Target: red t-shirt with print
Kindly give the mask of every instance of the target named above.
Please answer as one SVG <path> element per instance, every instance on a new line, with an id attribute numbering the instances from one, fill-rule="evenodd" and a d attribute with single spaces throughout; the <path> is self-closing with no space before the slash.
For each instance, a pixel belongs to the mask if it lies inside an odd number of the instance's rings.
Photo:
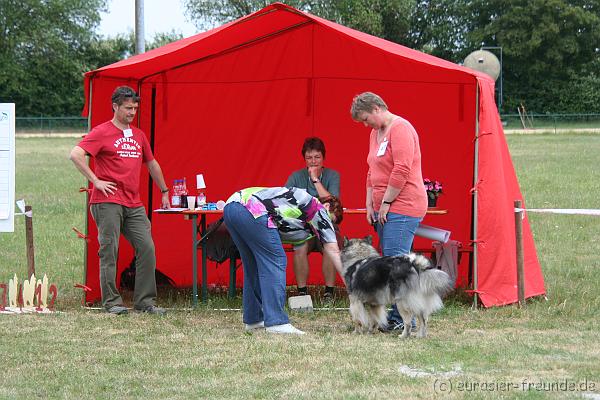
<path id="1" fill-rule="evenodd" d="M 141 165 L 154 159 L 150 145 L 144 133 L 139 128 L 131 127 L 132 133 L 131 137 L 126 137 L 123 131 L 114 125 L 110 120 L 93 128 L 78 145 L 93 157 L 95 162 L 94 172 L 99 179 L 116 183 L 117 189 L 113 195 L 109 193 L 108 197 L 94 187 L 91 196 L 90 203 L 115 203 L 130 207 L 136 207 L 143 206 L 139 193 Z"/>

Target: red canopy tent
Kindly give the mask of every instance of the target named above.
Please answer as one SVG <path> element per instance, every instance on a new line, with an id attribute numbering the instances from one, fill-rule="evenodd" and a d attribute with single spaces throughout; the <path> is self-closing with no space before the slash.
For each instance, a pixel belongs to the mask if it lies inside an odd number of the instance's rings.
<path id="1" fill-rule="evenodd" d="M 494 101 L 494 82 L 486 75 L 452 63 L 327 21 L 277 2 L 257 12 L 220 27 L 87 73 L 85 77 L 86 104 L 84 111 L 92 127 L 111 118 L 110 95 L 116 86 L 126 84 L 136 88 L 142 97 L 137 123 L 148 135 L 168 182 L 187 176 L 189 182 L 199 172 L 205 176 L 208 202 L 226 198 L 235 190 L 250 186 L 282 186 L 290 172 L 305 165 L 299 151 L 306 136 L 319 135 L 327 145 L 326 165 L 340 171 L 343 204 L 352 208 L 364 207 L 368 129 L 352 121 L 349 110 L 353 96 L 367 90 L 383 96 L 391 110 L 412 122 L 420 136 L 424 176 L 444 183 L 441 206 L 449 211 L 447 215 L 428 215 L 423 223 L 452 231 L 451 238 L 474 250 L 470 257 L 463 257 L 459 267 L 459 286 L 471 284 L 484 306 L 507 304 L 517 301 L 515 243 L 513 201 L 522 198 Z M 179 217 L 151 214 L 158 268 L 181 286 L 191 286 L 191 254 L 190 223 Z M 544 284 L 528 220 L 523 221 L 526 297 L 544 294 Z M 86 256 L 86 281 L 93 290 L 86 295 L 89 302 L 99 298 L 96 228 L 88 213 L 88 237 Z M 348 215 L 341 227 L 344 235 L 355 237 L 373 233 L 363 217 Z M 149 209 L 159 208 L 160 194 L 144 171 L 141 192 Z M 208 282 L 224 286 L 228 281 L 228 269 L 209 264 Z M 132 258 L 132 249 L 123 239 L 119 256 L 119 272 L 128 266 Z M 314 262 L 309 283 L 321 283 L 320 262 Z M 415 247 L 430 247 L 432 243 L 417 237 Z M 288 267 L 288 282 L 293 282 L 293 272 Z"/>

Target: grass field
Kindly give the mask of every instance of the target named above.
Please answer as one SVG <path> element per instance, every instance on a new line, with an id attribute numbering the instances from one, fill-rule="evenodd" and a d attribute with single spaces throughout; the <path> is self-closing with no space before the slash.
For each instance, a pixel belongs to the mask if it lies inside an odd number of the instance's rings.
<path id="1" fill-rule="evenodd" d="M 528 114 L 525 122 L 528 128 L 539 129 L 555 129 L 561 131 L 567 129 L 577 130 L 582 129 L 600 129 L 600 114 Z M 518 114 L 505 114 L 501 117 L 504 124 L 504 128 L 509 130 L 516 129 L 522 129 L 522 123 Z"/>
<path id="2" fill-rule="evenodd" d="M 84 197 L 76 190 L 85 183 L 66 156 L 77 139 L 30 138 L 17 140 L 17 195 L 33 205 L 37 272 L 46 272 L 59 288 L 59 313 L 52 315 L 0 315 L 0 359 L 2 363 L 0 398 L 125 398 L 313 398 L 318 399 L 431 398 L 547 398 L 600 398 L 600 280 L 599 276 L 600 220 L 596 217 L 543 214 L 529 214 L 546 282 L 548 299 L 530 300 L 525 310 L 512 306 L 472 311 L 470 302 L 459 296 L 448 298 L 445 309 L 432 317 L 429 339 L 402 341 L 392 335 L 353 336 L 347 311 L 320 311 L 309 314 L 291 314 L 292 323 L 309 333 L 302 337 L 271 336 L 264 333 L 246 334 L 242 331 L 240 311 L 215 311 L 211 308 L 223 305 L 240 307 L 240 299 L 230 302 L 218 298 L 194 311 L 173 311 L 161 319 L 145 315 L 112 316 L 79 308 L 82 293 L 72 285 L 83 280 L 83 242 L 72 233 L 71 226 L 84 227 Z M 600 135 L 511 135 L 508 139 L 515 166 L 529 208 L 600 208 Z M 0 282 L 6 282 L 17 271 L 22 279 L 26 269 L 23 219 L 17 219 L 15 234 L 0 234 Z"/>

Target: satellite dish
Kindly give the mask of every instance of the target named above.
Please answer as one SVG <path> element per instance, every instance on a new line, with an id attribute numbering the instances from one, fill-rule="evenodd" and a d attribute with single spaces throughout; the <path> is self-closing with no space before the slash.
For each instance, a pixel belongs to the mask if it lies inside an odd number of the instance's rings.
<path id="1" fill-rule="evenodd" d="M 491 79 L 497 80 L 500 74 L 500 63 L 497 57 L 492 53 L 486 50 L 476 50 L 467 56 L 464 61 L 464 65 L 469 68 L 482 72 L 493 78 Z"/>

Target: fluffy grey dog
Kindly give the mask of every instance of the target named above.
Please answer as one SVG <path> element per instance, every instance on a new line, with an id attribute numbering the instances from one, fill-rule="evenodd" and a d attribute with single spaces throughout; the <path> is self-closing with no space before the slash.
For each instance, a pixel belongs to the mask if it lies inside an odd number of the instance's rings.
<path id="1" fill-rule="evenodd" d="M 422 256 L 412 253 L 407 255 L 390 257 L 381 257 L 372 244 L 371 236 L 362 239 L 344 239 L 344 246 L 341 254 L 343 273 L 350 299 L 350 312 L 357 333 L 373 333 L 387 325 L 386 308 L 388 304 L 395 303 L 405 323 L 401 338 L 409 338 L 411 329 L 410 322 L 415 316 L 419 321 L 419 329 L 416 337 L 427 337 L 427 322 L 430 315 L 444 306 L 441 297 L 453 288 L 448 274 L 431 266 L 429 260 Z"/>

